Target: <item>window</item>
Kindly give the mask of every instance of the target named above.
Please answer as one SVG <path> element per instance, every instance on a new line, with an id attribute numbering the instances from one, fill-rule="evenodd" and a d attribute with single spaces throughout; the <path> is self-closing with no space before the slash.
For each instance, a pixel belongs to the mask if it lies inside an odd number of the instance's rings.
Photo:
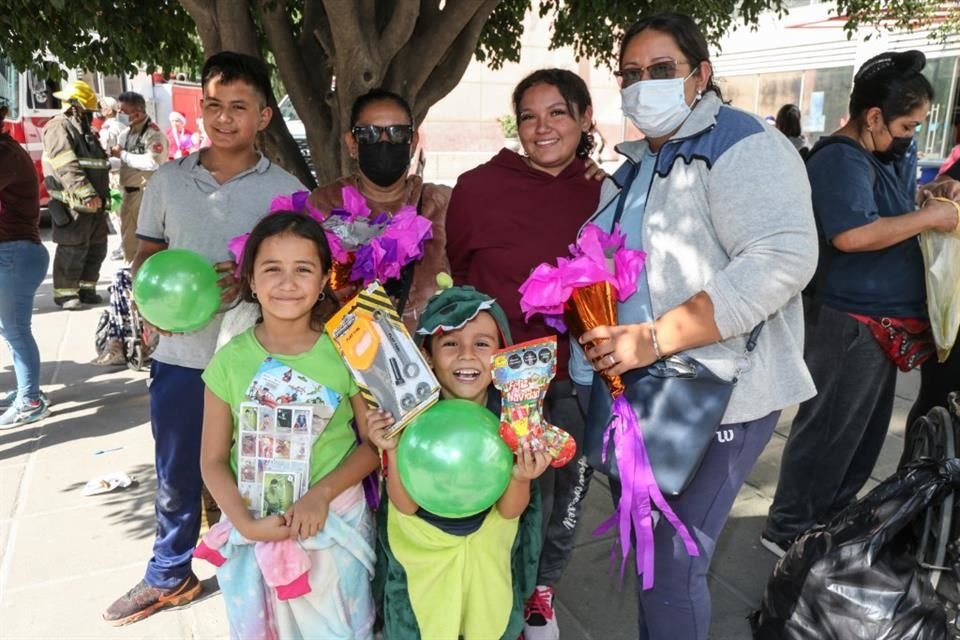
<path id="1" fill-rule="evenodd" d="M 9 109 L 7 118 L 10 120 L 15 120 L 19 118 L 19 74 L 16 69 L 9 60 L 0 53 L 0 99 L 6 103 Z"/>
<path id="2" fill-rule="evenodd" d="M 957 91 L 954 78 L 958 77 L 960 58 L 954 57 L 928 59 L 923 73 L 930 80 L 934 90 L 934 100 L 931 105 L 928 120 L 917 135 L 918 149 L 921 155 L 930 158 L 943 158 L 947 156 L 954 145 L 953 112 L 956 96 L 951 93 Z"/>
<path id="3" fill-rule="evenodd" d="M 32 109 L 61 109 L 61 101 L 54 97 L 53 93 L 59 90 L 60 86 L 59 80 L 50 79 L 49 74 L 38 74 L 29 70 L 26 75 L 27 85 L 27 106 Z M 58 68 L 55 63 L 49 62 L 45 64 L 46 70 L 56 77 Z"/>
<path id="4" fill-rule="evenodd" d="M 780 72 L 776 73 L 761 74 L 759 78 L 758 95 L 757 103 L 758 107 L 756 113 L 764 118 L 775 117 L 780 108 L 786 104 L 799 104 L 803 84 L 802 79 L 802 72 Z"/>
<path id="5" fill-rule="evenodd" d="M 848 118 L 848 108 L 854 70 L 852 66 L 834 68 L 807 70 L 803 74 L 804 88 L 803 95 L 799 104 L 802 116 L 802 127 L 808 141 L 811 145 L 821 137 L 830 134 L 842 126 Z"/>

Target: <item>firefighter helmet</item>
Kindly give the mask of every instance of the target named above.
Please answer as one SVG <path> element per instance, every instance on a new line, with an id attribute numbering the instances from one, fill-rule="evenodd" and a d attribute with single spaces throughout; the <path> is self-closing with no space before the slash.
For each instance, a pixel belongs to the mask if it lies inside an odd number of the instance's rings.
<path id="1" fill-rule="evenodd" d="M 82 80 L 76 80 L 71 82 L 63 89 L 52 94 L 64 103 L 65 107 L 69 106 L 69 103 L 76 102 L 85 109 L 89 111 L 96 111 L 98 107 L 98 99 L 96 94 L 92 87 L 86 82 Z"/>

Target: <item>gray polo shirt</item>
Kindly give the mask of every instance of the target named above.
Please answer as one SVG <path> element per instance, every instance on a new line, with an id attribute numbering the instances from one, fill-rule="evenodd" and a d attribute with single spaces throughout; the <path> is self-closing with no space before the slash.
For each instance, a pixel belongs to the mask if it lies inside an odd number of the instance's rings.
<path id="1" fill-rule="evenodd" d="M 149 241 L 166 243 L 171 248 L 187 249 L 203 255 L 213 263 L 233 259 L 227 248 L 228 241 L 235 236 L 251 231 L 257 222 L 268 213 L 271 200 L 277 195 L 305 189 L 296 178 L 261 155 L 254 167 L 221 184 L 200 164 L 200 153 L 194 153 L 180 160 L 163 164 L 152 177 L 145 190 L 139 213 L 137 237 Z M 198 369 L 206 367 L 214 352 L 222 314 L 218 314 L 206 327 L 194 332 L 162 338 L 152 357 L 163 363 Z"/>

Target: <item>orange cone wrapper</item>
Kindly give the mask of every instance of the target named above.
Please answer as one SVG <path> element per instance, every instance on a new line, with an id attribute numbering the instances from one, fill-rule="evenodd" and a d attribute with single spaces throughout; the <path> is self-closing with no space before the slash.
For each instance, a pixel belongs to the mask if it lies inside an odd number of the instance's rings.
<path id="1" fill-rule="evenodd" d="M 618 324 L 616 292 L 610 282 L 603 281 L 574 289 L 570 297 L 564 305 L 563 318 L 572 336 L 578 339 L 583 334 L 599 326 L 613 326 Z M 620 376 L 613 376 L 601 374 L 614 398 L 619 397 L 624 391 L 624 386 Z M 584 346 L 596 346 L 592 343 Z"/>

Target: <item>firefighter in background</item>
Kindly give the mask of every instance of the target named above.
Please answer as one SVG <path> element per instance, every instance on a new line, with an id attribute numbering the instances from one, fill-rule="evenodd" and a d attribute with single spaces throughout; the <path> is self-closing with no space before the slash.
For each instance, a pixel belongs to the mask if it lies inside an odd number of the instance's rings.
<path id="1" fill-rule="evenodd" d="M 101 265 L 107 253 L 108 225 L 106 207 L 109 202 L 109 163 L 95 132 L 91 129 L 91 120 L 98 107 L 97 97 L 90 85 L 80 79 L 70 83 L 67 88 L 54 94 L 62 103 L 64 111 L 47 122 L 42 131 L 43 149 L 42 162 L 46 186 L 51 198 L 48 206 L 53 224 L 52 240 L 57 244 L 53 268 L 54 302 L 65 310 L 82 309 L 84 304 L 99 304 L 103 299 L 95 292 Z"/>
<path id="2" fill-rule="evenodd" d="M 120 213 L 120 224 L 123 258 L 128 264 L 132 262 L 137 248 L 136 234 L 138 215 L 144 187 L 152 174 L 167 159 L 168 149 L 167 137 L 146 114 L 146 101 L 140 93 L 129 91 L 121 94 L 117 99 L 121 116 L 125 116 L 129 128 L 120 136 L 119 143 L 110 149 L 111 165 L 119 168 L 119 179 L 123 197 Z"/>

